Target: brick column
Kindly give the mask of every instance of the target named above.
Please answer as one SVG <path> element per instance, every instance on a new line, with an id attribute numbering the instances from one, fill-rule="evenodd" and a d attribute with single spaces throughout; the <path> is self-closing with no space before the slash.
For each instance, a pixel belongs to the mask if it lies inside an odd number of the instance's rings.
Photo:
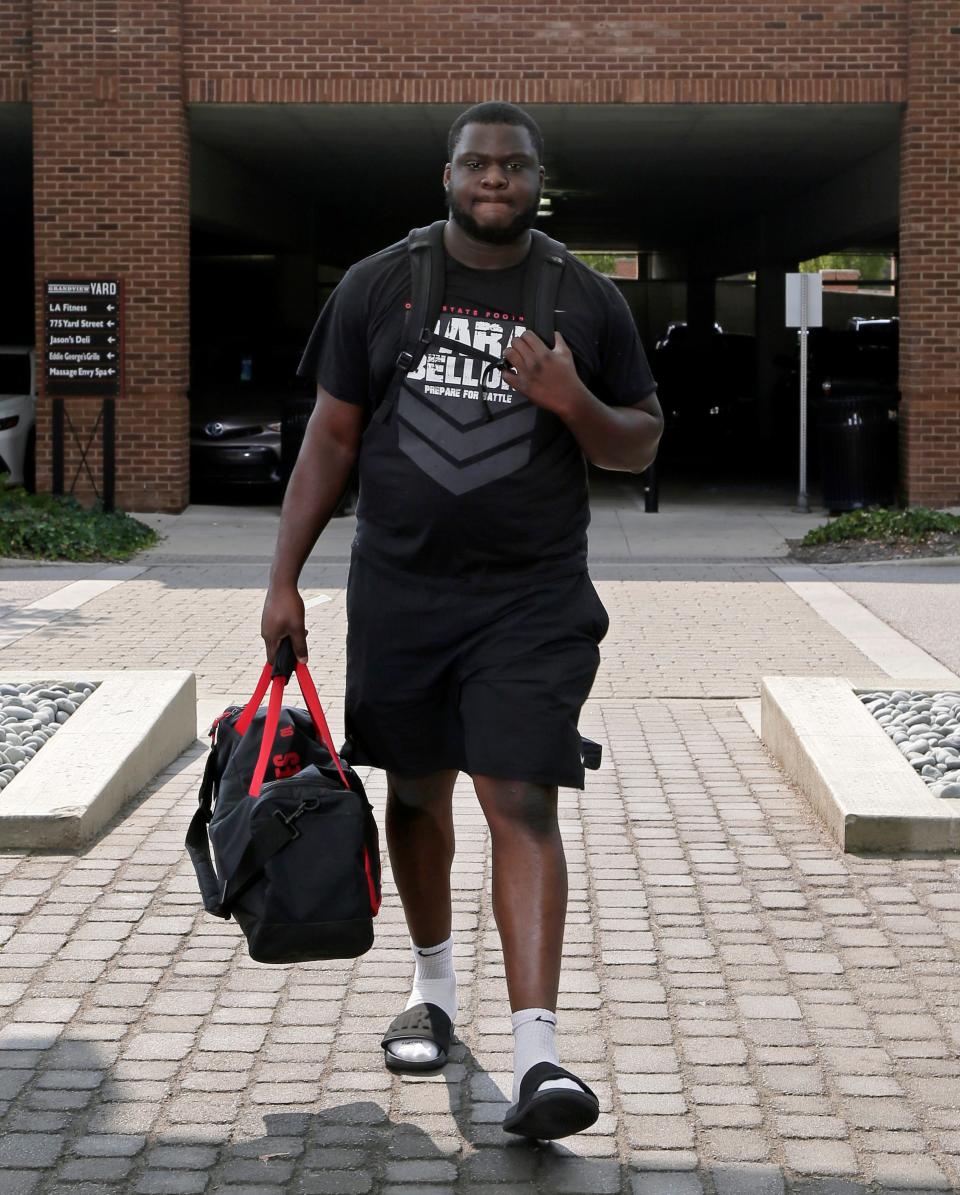
<path id="1" fill-rule="evenodd" d="M 903 398 L 901 413 L 901 472 L 907 500 L 912 505 L 960 505 L 960 470 L 956 461 L 960 439 L 960 193 L 960 8 L 943 0 L 910 0 L 907 67 L 908 100 L 902 131 L 900 259 L 900 382 Z"/>
<path id="2" fill-rule="evenodd" d="M 188 135 L 182 93 L 182 0 L 33 0 L 34 53 L 32 79 L 34 143 L 34 209 L 37 280 L 37 345 L 43 344 L 43 276 L 121 275 L 125 291 L 125 389 L 117 401 L 116 498 L 119 508 L 176 511 L 186 504 L 188 479 L 187 383 L 188 361 L 189 198 Z M 43 395 L 38 412 L 38 488 L 51 488 L 50 401 Z M 100 409 L 100 399 L 66 399 L 66 412 L 84 443 Z M 68 486 L 80 462 L 79 451 L 67 432 L 64 476 Z M 99 447 L 90 454 L 99 486 Z M 91 493 L 80 478 L 78 496 Z"/>

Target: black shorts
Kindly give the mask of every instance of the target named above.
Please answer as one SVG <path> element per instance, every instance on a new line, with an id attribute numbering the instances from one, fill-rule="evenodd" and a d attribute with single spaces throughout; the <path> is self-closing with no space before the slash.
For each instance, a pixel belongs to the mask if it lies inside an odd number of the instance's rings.
<path id="1" fill-rule="evenodd" d="M 452 592 L 380 569 L 354 554 L 347 585 L 347 670 L 345 712 L 348 757 L 354 764 L 369 764 L 409 778 L 447 769 L 507 779 L 582 788 L 584 775 L 577 722 L 599 666 L 599 644 L 608 629 L 609 617 L 586 572 L 487 592 Z"/>

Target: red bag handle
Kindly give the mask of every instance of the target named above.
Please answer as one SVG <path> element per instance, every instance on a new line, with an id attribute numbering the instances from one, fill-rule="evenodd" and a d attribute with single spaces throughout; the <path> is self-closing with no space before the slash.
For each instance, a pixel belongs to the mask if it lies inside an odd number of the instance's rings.
<path id="1" fill-rule="evenodd" d="M 267 765 L 279 722 L 284 687 L 294 671 L 314 725 L 322 741 L 327 748 L 345 788 L 350 787 L 342 767 L 312 678 L 305 663 L 295 661 L 288 639 L 283 639 L 273 664 L 267 663 L 262 671 L 252 696 L 234 726 L 242 738 L 247 731 L 268 687 L 270 694 L 261 745 L 249 792 L 250 797 L 259 797 Z"/>

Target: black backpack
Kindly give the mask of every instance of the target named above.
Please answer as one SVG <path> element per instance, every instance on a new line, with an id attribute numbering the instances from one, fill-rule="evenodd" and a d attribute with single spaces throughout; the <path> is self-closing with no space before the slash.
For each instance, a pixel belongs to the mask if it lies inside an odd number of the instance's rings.
<path id="1" fill-rule="evenodd" d="M 404 375 L 418 366 L 431 340 L 443 304 L 446 272 L 443 233 L 447 221 L 439 220 L 430 225 L 411 230 L 407 238 L 411 275 L 411 302 L 405 313 L 402 346 L 395 363 L 397 374 L 371 418 L 377 422 L 387 422 L 396 400 Z M 555 304 L 565 261 L 566 246 L 536 229 L 531 229 L 532 244 L 526 263 L 523 287 L 523 308 L 528 326 L 552 349 L 554 343 L 554 324 Z M 486 359 L 484 355 L 456 341 L 457 351 Z M 496 364 L 491 357 L 487 364 Z"/>
<path id="2" fill-rule="evenodd" d="M 194 815 L 185 839 L 207 911 L 228 920 L 232 915 L 247 938 L 251 958 L 265 964 L 359 957 L 373 946 L 373 919 L 381 903 L 381 873 L 378 832 L 374 814 L 358 776 L 337 755 L 307 666 L 296 663 L 288 639 L 284 639 L 273 666 L 267 663 L 247 707 L 230 706 L 211 727 L 212 742 Z M 281 706 L 283 687 L 295 670 L 308 710 Z M 269 684 L 271 691 L 266 713 L 258 709 Z"/>

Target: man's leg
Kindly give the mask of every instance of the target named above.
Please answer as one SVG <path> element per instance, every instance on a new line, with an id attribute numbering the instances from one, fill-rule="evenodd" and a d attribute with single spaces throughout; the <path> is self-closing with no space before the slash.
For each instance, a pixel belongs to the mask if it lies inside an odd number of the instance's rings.
<path id="1" fill-rule="evenodd" d="M 568 890 L 566 862 L 557 817 L 557 788 L 474 775 L 474 785 L 492 836 L 493 878 L 493 909 L 502 944 L 515 1043 L 513 1103 L 517 1103 L 522 1076 L 537 1062 L 558 1063 L 555 1042 L 556 1011 Z M 561 1088 L 579 1090 L 572 1080 L 561 1078 L 541 1082 L 536 1089 Z"/>
<path id="2" fill-rule="evenodd" d="M 415 778 L 403 778 L 387 772 L 388 791 L 385 822 L 389 857 L 411 937 L 417 945 L 426 947 L 450 937 L 452 922 L 450 883 L 450 873 L 455 851 L 455 836 L 452 813 L 452 793 L 458 773 L 453 769 Z"/>
<path id="3" fill-rule="evenodd" d="M 413 988 L 405 1008 L 428 1001 L 443 1009 L 453 1022 L 457 1013 L 456 982 L 453 959 L 450 871 L 456 849 L 452 809 L 452 794 L 457 775 L 455 769 L 410 779 L 387 773 L 386 834 L 391 867 L 405 913 L 415 965 Z M 439 1056 L 439 1050 L 432 1042 L 398 1039 L 389 1044 L 389 1050 L 406 1061 L 429 1061 Z"/>
<path id="4" fill-rule="evenodd" d="M 474 786 L 492 836 L 493 878 L 493 911 L 501 938 L 511 1011 L 538 1006 L 556 1012 L 567 901 L 567 874 L 565 857 L 557 819 L 557 788 L 474 775 Z"/>

